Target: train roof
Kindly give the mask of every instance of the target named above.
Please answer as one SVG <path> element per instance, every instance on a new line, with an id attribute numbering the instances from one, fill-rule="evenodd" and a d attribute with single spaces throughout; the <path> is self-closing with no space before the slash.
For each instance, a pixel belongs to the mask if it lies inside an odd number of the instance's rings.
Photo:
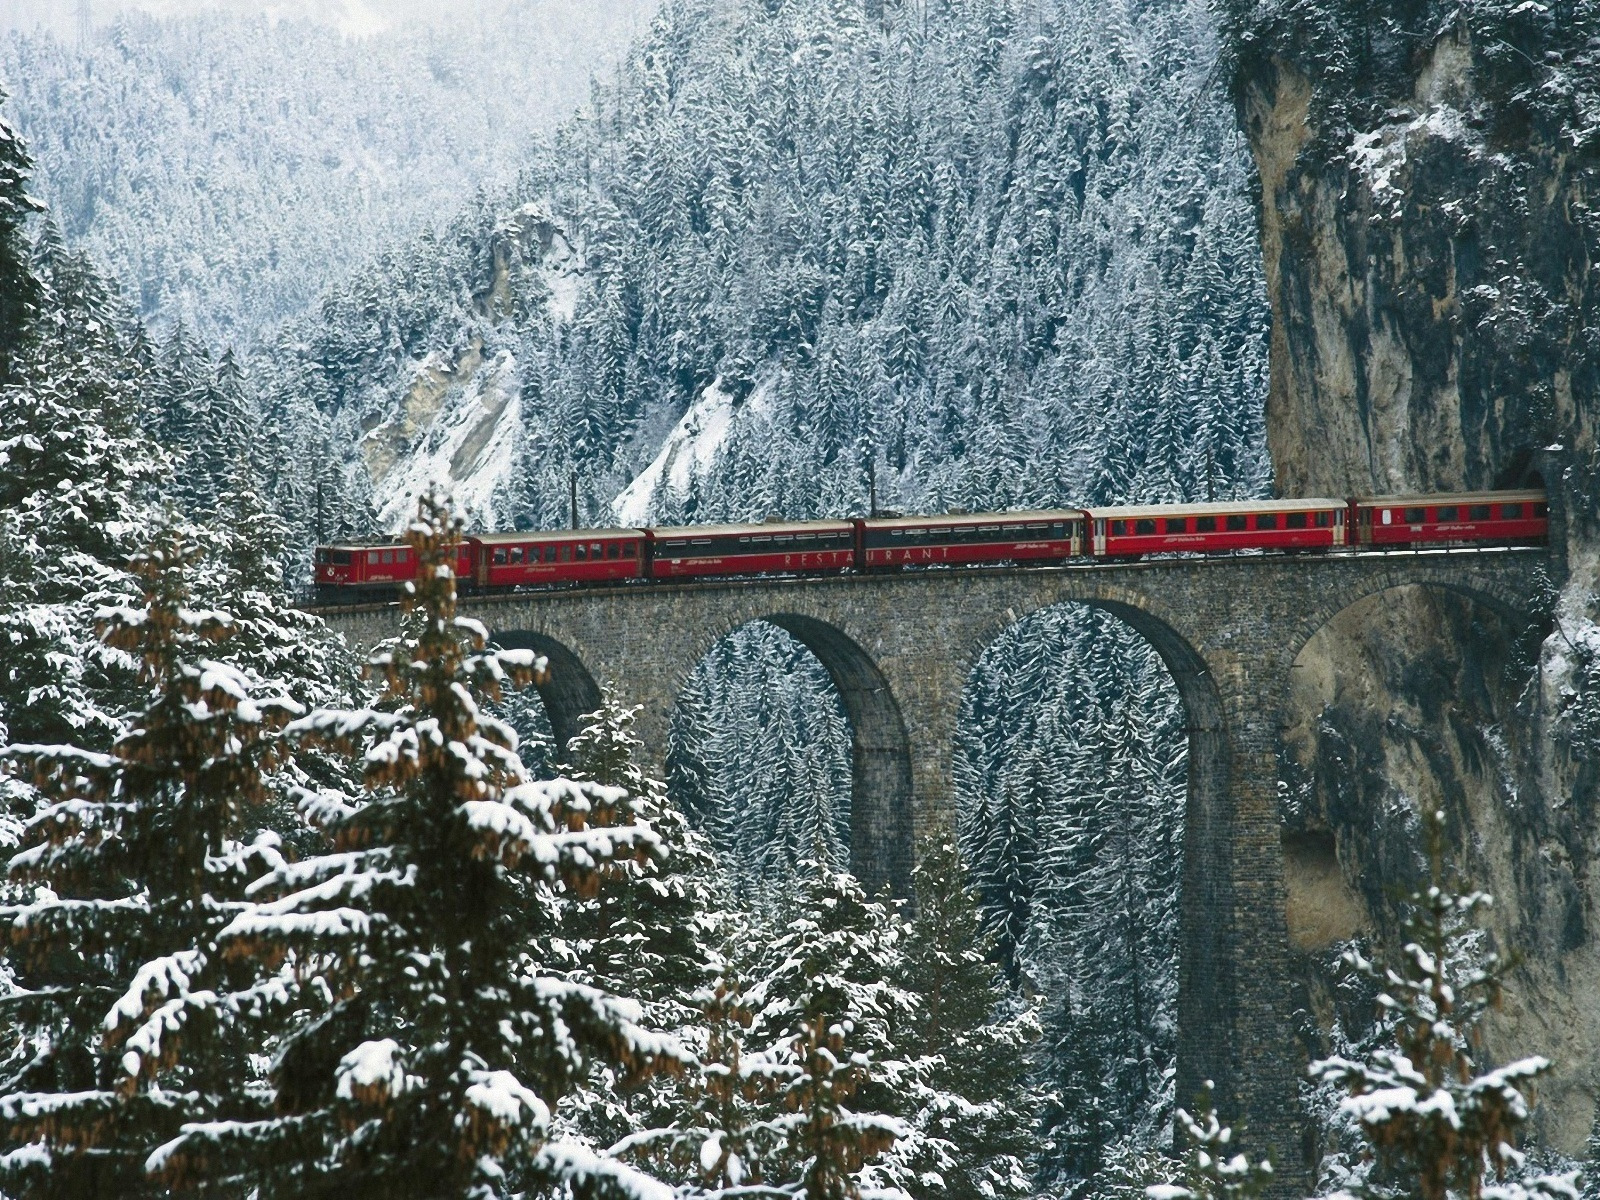
<path id="1" fill-rule="evenodd" d="M 673 527 L 654 527 L 649 531 L 655 540 L 671 539 L 675 540 L 697 538 L 765 534 L 820 533 L 852 533 L 854 527 L 850 521 L 807 521 L 800 522 L 738 523 L 697 525 Z"/>
<path id="2" fill-rule="evenodd" d="M 922 528 L 930 525 L 949 526 L 966 526 L 1043 522 L 1073 520 L 1082 520 L 1082 511 L 1074 509 L 1030 510 L 991 513 L 933 514 L 911 516 L 870 518 L 864 523 L 870 529 Z"/>
<path id="3" fill-rule="evenodd" d="M 318 544 L 316 550 L 362 551 L 376 549 L 386 549 L 409 548 L 409 543 L 402 539 L 387 541 L 345 542 L 323 543 Z"/>
<path id="4" fill-rule="evenodd" d="M 1478 503 L 1538 503 L 1547 501 L 1547 492 L 1542 489 L 1510 490 L 1432 494 L 1368 496 L 1355 498 L 1354 503 L 1361 507 L 1434 507 L 1451 504 L 1458 505 Z"/>
<path id="5" fill-rule="evenodd" d="M 640 538 L 644 536 L 642 530 L 633 528 L 534 530 L 504 533 L 488 533 L 467 535 L 467 539 L 491 546 L 540 542 L 573 542 L 597 539 Z"/>
<path id="6" fill-rule="evenodd" d="M 1296 499 L 1268 499 L 1139 506 L 1098 507 L 1085 510 L 1095 519 L 1130 519 L 1171 516 L 1201 516 L 1261 512 L 1320 511 L 1345 508 L 1347 503 L 1344 499 L 1323 497 Z"/>

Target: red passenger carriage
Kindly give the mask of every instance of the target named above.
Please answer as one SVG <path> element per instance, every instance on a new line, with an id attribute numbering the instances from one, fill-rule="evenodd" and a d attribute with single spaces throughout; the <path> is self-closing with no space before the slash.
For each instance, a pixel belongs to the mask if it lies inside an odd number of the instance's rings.
<path id="1" fill-rule="evenodd" d="M 1295 500 L 1266 500 L 1154 506 L 1094 508 L 1085 511 L 1091 525 L 1091 554 L 1110 557 L 1179 552 L 1213 553 L 1246 549 L 1325 549 L 1346 545 L 1347 503 L 1342 499 L 1323 498 Z"/>
<path id="2" fill-rule="evenodd" d="M 818 521 L 812 522 L 712 525 L 659 528 L 644 531 L 651 544 L 651 577 L 664 578 L 704 575 L 842 571 L 855 565 L 856 525 L 847 521 Z"/>
<path id="3" fill-rule="evenodd" d="M 1543 541 L 1548 535 L 1548 506 L 1545 492 L 1537 490 L 1409 496 L 1364 497 L 1350 501 L 1358 545 L 1378 547 L 1402 545 L 1414 546 L 1498 543 L 1530 543 Z"/>
<path id="4" fill-rule="evenodd" d="M 1083 553 L 1084 514 L 1076 510 L 1045 510 L 1001 513 L 885 518 L 861 520 L 863 566 L 870 568 L 1016 562 L 1060 561 Z"/>
<path id="5" fill-rule="evenodd" d="M 497 589 L 574 582 L 597 582 L 637 578 L 643 574 L 646 543 L 644 532 L 636 529 L 607 529 L 603 530 L 529 532 L 475 535 L 468 538 L 475 562 L 474 580 L 479 588 Z"/>

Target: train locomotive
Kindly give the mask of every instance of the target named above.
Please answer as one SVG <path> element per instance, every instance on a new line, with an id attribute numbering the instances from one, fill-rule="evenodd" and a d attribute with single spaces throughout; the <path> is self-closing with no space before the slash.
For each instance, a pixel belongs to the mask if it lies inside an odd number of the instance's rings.
<path id="1" fill-rule="evenodd" d="M 1245 552 L 1321 553 L 1543 544 L 1548 536 L 1548 504 L 1544 491 L 1526 490 L 1435 495 L 1296 499 L 913 516 L 888 515 L 843 520 L 468 534 L 458 548 L 455 569 L 462 591 L 488 593 L 542 588 L 698 578 L 892 572 L 959 567 L 1040 565 L 1124 561 L 1151 555 L 1204 555 Z M 415 577 L 418 563 L 404 542 L 325 544 L 314 552 L 314 598 L 320 605 L 392 600 L 397 586 Z"/>

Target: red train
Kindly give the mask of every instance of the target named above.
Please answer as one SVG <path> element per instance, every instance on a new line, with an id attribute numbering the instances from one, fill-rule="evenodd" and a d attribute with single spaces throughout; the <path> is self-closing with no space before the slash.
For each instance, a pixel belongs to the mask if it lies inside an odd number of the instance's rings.
<path id="1" fill-rule="evenodd" d="M 1548 537 L 1548 506 L 1542 490 L 1440 495 L 1250 501 L 798 522 L 480 534 L 467 536 L 457 552 L 456 573 L 466 591 L 503 591 L 521 588 L 692 577 L 894 571 L 929 567 L 1055 563 L 1133 558 L 1148 554 L 1207 554 L 1242 551 L 1326 552 L 1340 550 L 1538 544 Z M 325 545 L 315 552 L 316 599 L 331 603 L 390 598 L 396 585 L 415 576 L 416 563 L 407 545 L 394 543 Z"/>

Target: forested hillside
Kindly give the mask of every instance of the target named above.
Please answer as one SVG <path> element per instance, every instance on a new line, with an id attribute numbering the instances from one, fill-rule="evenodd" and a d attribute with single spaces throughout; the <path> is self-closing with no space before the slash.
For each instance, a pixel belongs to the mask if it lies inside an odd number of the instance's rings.
<path id="1" fill-rule="evenodd" d="M 1212 77 L 1214 26 L 1202 0 L 1105 6 L 1074 0 L 1027 12 L 995 0 L 864 8 L 828 0 L 778 4 L 669 3 L 623 65 L 503 192 L 478 192 L 446 227 L 390 249 L 334 287 L 249 360 L 222 359 L 190 333 L 167 336 L 153 353 L 165 379 L 142 418 L 182 462 L 172 490 L 191 511 L 213 512 L 232 459 L 245 458 L 293 531 L 292 574 L 314 540 L 399 526 L 431 478 L 448 477 L 475 525 L 563 526 L 574 475 L 585 522 L 862 513 L 870 504 L 932 510 L 1257 494 L 1270 475 L 1260 426 L 1266 367 L 1266 312 L 1243 146 Z M 1014 987 L 1050 995 L 1037 1083 L 1052 1099 L 1037 1174 L 1062 1186 L 1128 1167 L 1164 1137 L 1171 1117 L 1175 979 L 1173 891 L 1182 860 L 1183 726 L 1172 685 L 1150 650 L 1117 624 L 1066 610 L 1039 615 L 997 642 L 975 671 L 957 769 L 963 788 L 963 843 L 982 891 L 984 920 Z M 721 847 L 742 895 L 771 907 L 811 855 L 841 852 L 850 778 L 845 720 L 821 667 L 784 633 L 754 625 L 724 641 L 689 682 L 672 736 L 672 793 Z"/>
<path id="2" fill-rule="evenodd" d="M 164 331 L 180 322 L 219 352 L 232 342 L 241 353 L 387 244 L 408 239 L 462 205 L 477 187 L 505 185 L 538 139 L 586 95 L 590 73 L 605 70 L 649 17 L 647 6 L 618 2 L 468 0 L 439 26 L 401 26 L 357 39 L 305 18 L 279 22 L 212 12 L 162 21 L 133 11 L 120 15 L 81 49 L 46 33 L 13 33 L 0 40 L 0 86 L 11 95 L 10 116 L 29 143 L 36 167 L 33 185 L 71 245 L 89 251 L 149 323 Z"/>
<path id="3" fill-rule="evenodd" d="M 1203 3 L 1100 5 L 1069 0 L 1036 12 L 989 0 L 879 8 L 799 0 L 784 5 L 669 3 L 621 70 L 504 195 L 480 195 L 447 230 L 393 251 L 337 288 L 250 367 L 279 455 L 274 487 L 304 541 L 403 520 L 429 476 L 449 476 L 479 526 L 564 526 L 573 475 L 584 522 L 864 513 L 870 501 L 911 511 L 1255 494 L 1270 474 L 1262 440 L 1266 314 L 1243 145 L 1210 75 L 1217 47 Z M 1064 1103 L 1041 1174 L 1068 1182 L 1118 1165 L 1159 1141 L 1170 1115 L 1175 983 L 1173 891 L 1180 861 L 1184 752 L 1176 695 L 1154 655 L 1118 624 L 1050 613 L 997 644 L 976 671 L 961 764 L 967 837 L 990 924 L 1018 986 L 1051 993 L 1047 1089 L 1119 1098 L 1091 1123 Z M 850 775 L 843 718 L 821 668 L 783 633 L 755 625 L 725 641 L 690 682 L 673 731 L 673 792 L 726 849 L 748 895 L 782 894 L 800 859 L 842 844 Z"/>

